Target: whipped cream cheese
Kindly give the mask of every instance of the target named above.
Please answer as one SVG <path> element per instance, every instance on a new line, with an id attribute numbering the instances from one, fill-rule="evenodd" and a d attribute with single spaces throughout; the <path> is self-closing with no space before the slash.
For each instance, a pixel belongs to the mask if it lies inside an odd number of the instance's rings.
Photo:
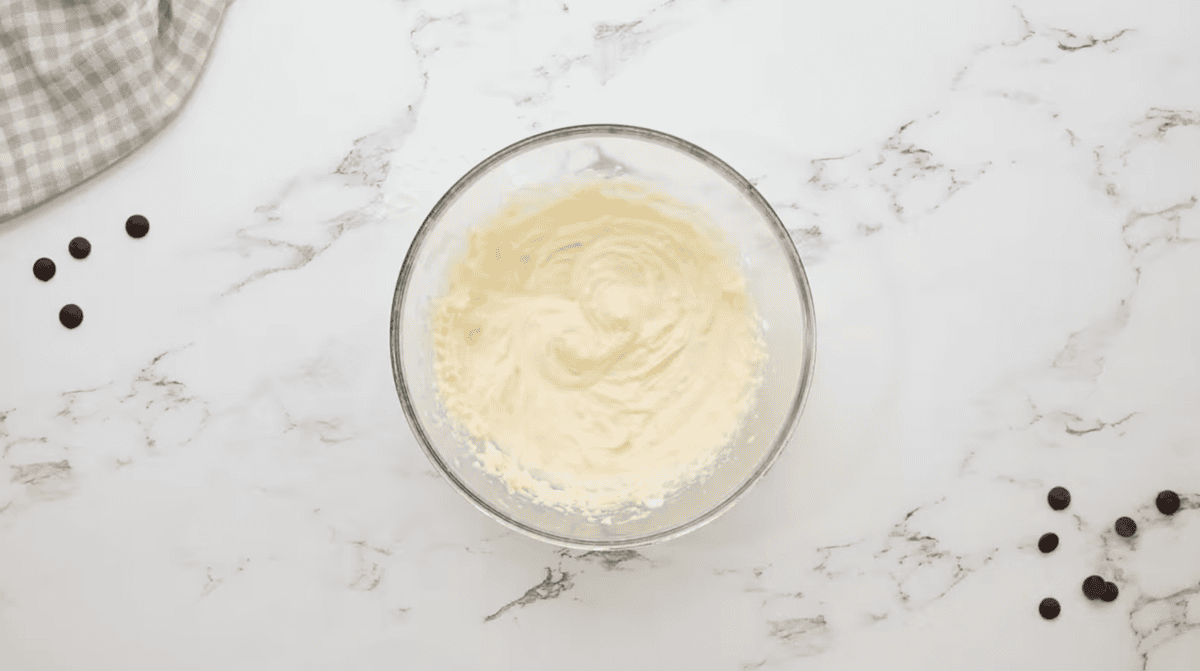
<path id="1" fill-rule="evenodd" d="M 737 264 L 736 251 L 699 217 L 668 197 L 627 179 L 586 181 L 524 194 L 471 232 L 468 252 L 451 268 L 449 290 L 435 301 L 433 315 L 435 369 L 440 399 L 449 416 L 471 435 L 479 466 L 505 482 L 509 489 L 541 504 L 595 516 L 633 505 L 654 509 L 676 490 L 702 478 L 712 467 L 751 407 L 766 356 L 757 315 Z"/>

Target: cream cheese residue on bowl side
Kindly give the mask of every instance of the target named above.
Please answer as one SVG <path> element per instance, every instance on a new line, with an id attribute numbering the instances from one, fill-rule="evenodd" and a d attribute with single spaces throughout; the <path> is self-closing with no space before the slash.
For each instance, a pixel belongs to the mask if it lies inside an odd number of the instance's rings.
<path id="1" fill-rule="evenodd" d="M 626 180 L 590 180 L 516 200 L 471 232 L 468 251 L 452 266 L 448 291 L 434 302 L 432 325 L 438 395 L 449 416 L 471 435 L 480 467 L 536 503 L 595 516 L 631 506 L 655 509 L 671 494 L 708 473 L 750 409 L 767 355 L 759 321 L 732 248 L 709 226 L 692 221 L 685 208 L 665 195 Z"/>

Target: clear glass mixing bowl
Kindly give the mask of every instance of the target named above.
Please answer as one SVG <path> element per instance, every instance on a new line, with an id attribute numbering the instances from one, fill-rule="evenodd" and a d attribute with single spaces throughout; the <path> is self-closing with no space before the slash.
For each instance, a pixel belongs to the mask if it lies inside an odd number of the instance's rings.
<path id="1" fill-rule="evenodd" d="M 435 205 L 416 234 L 399 273 L 393 300 L 390 333 L 391 359 L 397 392 L 415 438 L 437 470 L 476 507 L 510 528 L 544 541 L 576 549 L 620 549 L 671 539 L 710 522 L 746 493 L 777 459 L 799 420 L 812 377 L 815 353 L 814 310 L 808 282 L 799 255 L 776 213 L 746 179 L 718 158 L 695 145 L 664 133 L 634 126 L 599 124 L 563 128 L 528 137 L 490 156 L 457 181 Z M 450 268 L 466 250 L 470 230 L 498 211 L 510 194 L 523 187 L 558 184 L 583 176 L 629 177 L 652 186 L 691 206 L 699 207 L 739 250 L 740 266 L 757 309 L 769 355 L 755 402 L 723 458 L 710 477 L 677 493 L 647 515 L 605 522 L 536 504 L 508 491 L 502 482 L 477 467 L 468 442 L 457 432 L 440 404 L 435 379 L 433 338 L 429 325 L 435 298 L 447 292 Z"/>

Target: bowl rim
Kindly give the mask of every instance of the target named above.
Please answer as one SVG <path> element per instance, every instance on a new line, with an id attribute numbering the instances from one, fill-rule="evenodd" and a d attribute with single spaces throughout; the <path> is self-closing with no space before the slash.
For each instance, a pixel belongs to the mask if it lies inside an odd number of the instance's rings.
<path id="1" fill-rule="evenodd" d="M 570 549 L 585 550 L 618 550 L 658 543 L 679 537 L 711 522 L 728 510 L 757 484 L 776 462 L 793 435 L 806 404 L 814 373 L 816 354 L 815 309 L 807 276 L 794 241 L 774 210 L 751 182 L 718 157 L 694 144 L 668 133 L 634 125 L 600 123 L 568 126 L 541 132 L 511 144 L 485 158 L 460 177 L 434 205 L 413 237 L 400 270 L 393 295 L 389 346 L 394 382 L 404 414 L 417 443 L 438 472 L 477 509 L 507 527 L 529 537 Z M 742 191 L 772 227 L 788 258 L 801 303 L 803 321 L 801 374 L 786 420 L 769 451 L 752 474 L 729 496 L 697 517 L 659 532 L 622 540 L 584 540 L 556 534 L 514 520 L 495 508 L 464 484 L 446 464 L 429 439 L 413 405 L 406 382 L 402 355 L 403 341 L 401 317 L 405 306 L 407 289 L 423 242 L 439 221 L 443 212 L 482 175 L 509 158 L 531 148 L 572 137 L 593 135 L 632 138 L 666 146 L 692 156 L 716 171 Z"/>

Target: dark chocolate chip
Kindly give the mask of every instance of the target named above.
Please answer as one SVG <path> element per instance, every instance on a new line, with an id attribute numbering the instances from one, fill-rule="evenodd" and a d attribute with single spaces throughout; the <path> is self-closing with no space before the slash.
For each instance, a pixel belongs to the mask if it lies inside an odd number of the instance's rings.
<path id="1" fill-rule="evenodd" d="M 1132 536 L 1136 533 L 1137 527 L 1135 521 L 1128 517 L 1120 517 L 1115 524 L 1115 530 L 1120 536 L 1128 538 Z"/>
<path id="2" fill-rule="evenodd" d="M 1046 533 L 1039 539 L 1038 546 L 1039 550 L 1043 553 L 1049 553 L 1053 551 L 1058 547 L 1059 539 L 1055 533 Z"/>
<path id="3" fill-rule="evenodd" d="M 1179 497 L 1174 491 L 1166 490 L 1159 493 L 1156 499 L 1156 505 L 1159 511 L 1166 515 L 1172 515 L 1180 509 L 1181 502 Z"/>
<path id="4" fill-rule="evenodd" d="M 148 233 L 149 225 L 147 218 L 138 214 L 129 217 L 125 224 L 125 228 L 129 236 L 136 238 L 142 238 Z"/>
<path id="5" fill-rule="evenodd" d="M 1102 593 L 1100 597 L 1104 602 L 1111 602 L 1116 600 L 1119 594 L 1119 589 L 1113 582 L 1106 582 Z"/>
<path id="6" fill-rule="evenodd" d="M 68 249 L 71 256 L 77 259 L 81 259 L 85 258 L 90 254 L 91 248 L 90 242 L 86 239 L 82 237 L 76 237 L 70 241 Z"/>
<path id="7" fill-rule="evenodd" d="M 51 259 L 44 257 L 35 261 L 33 268 L 33 272 L 36 278 L 42 281 L 49 281 L 55 274 L 56 270 L 56 266 Z"/>
<path id="8" fill-rule="evenodd" d="M 1048 495 L 1048 501 L 1051 508 L 1055 510 L 1062 510 L 1068 507 L 1070 503 L 1071 497 L 1068 490 L 1059 486 L 1051 489 Z"/>
<path id="9" fill-rule="evenodd" d="M 60 322 L 69 329 L 73 329 L 80 325 L 83 319 L 83 313 L 80 307 L 74 304 L 68 304 L 61 309 L 59 315 Z"/>
<path id="10" fill-rule="evenodd" d="M 1053 598 L 1044 598 L 1039 605 L 1039 612 L 1044 619 L 1051 620 L 1059 616 L 1061 609 L 1059 602 Z"/>
<path id="11" fill-rule="evenodd" d="M 1082 586 L 1083 591 L 1089 600 L 1094 600 L 1101 597 L 1106 588 L 1106 582 L 1101 576 L 1093 575 L 1085 579 Z"/>

